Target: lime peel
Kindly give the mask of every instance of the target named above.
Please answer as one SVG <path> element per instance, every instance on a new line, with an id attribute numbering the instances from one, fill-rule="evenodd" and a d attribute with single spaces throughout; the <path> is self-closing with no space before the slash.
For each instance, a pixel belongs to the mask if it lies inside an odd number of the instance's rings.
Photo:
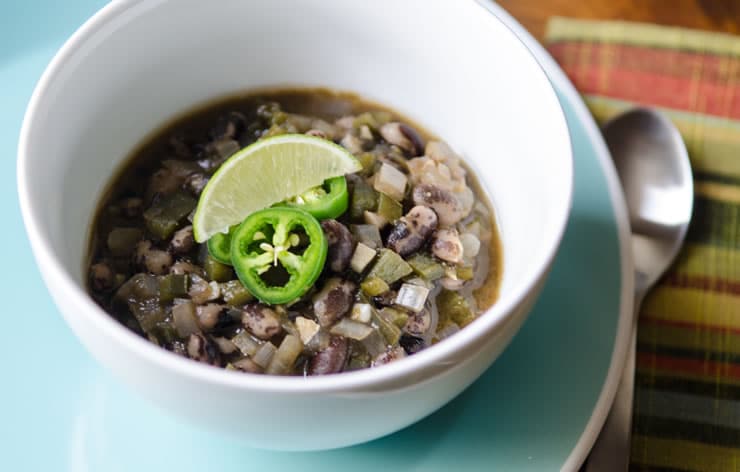
<path id="1" fill-rule="evenodd" d="M 201 244 L 217 233 L 227 233 L 230 227 L 242 221 L 250 214 L 321 185 L 328 179 L 363 170 L 360 162 L 344 148 L 328 140 L 300 134 L 285 134 L 261 140 L 237 152 L 224 163 L 211 178 L 201 194 L 193 220 L 194 237 Z"/>

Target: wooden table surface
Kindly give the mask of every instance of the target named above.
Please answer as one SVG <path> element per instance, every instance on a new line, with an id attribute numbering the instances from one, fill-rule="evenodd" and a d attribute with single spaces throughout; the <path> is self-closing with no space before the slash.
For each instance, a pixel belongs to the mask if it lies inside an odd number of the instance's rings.
<path id="1" fill-rule="evenodd" d="M 587 19 L 614 19 L 654 23 L 663 25 L 684 27 L 740 34 L 740 0 L 497 0 L 498 3 L 522 23 L 538 40 L 543 41 L 547 19 L 553 16 L 562 16 Z"/>

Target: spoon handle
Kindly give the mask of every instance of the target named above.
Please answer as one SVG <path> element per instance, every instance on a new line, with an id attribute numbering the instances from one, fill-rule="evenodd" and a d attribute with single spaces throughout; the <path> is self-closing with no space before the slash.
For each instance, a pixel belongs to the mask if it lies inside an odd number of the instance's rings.
<path id="1" fill-rule="evenodd" d="M 613 404 L 601 431 L 583 469 L 586 472 L 624 472 L 628 471 L 630 460 L 630 451 L 633 405 L 636 356 L 636 338 L 637 318 L 642 298 L 641 294 L 636 294 L 634 304 L 634 318 L 626 360 Z"/>

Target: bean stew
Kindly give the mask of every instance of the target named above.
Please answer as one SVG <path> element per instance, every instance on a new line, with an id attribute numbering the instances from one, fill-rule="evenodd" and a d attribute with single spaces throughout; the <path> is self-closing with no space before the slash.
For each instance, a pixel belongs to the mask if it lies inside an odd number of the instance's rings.
<path id="1" fill-rule="evenodd" d="M 135 151 L 112 182 L 94 217 L 90 247 L 88 291 L 100 306 L 129 329 L 165 349 L 198 362 L 241 372 L 283 375 L 323 375 L 379 366 L 419 352 L 463 329 L 496 301 L 503 263 L 493 211 L 475 177 L 451 147 L 396 112 L 352 94 L 320 89 L 291 89 L 250 93 L 214 102 L 182 116 L 159 131 Z M 303 134 L 334 142 L 349 151 L 361 163 L 362 171 L 328 179 L 323 185 L 251 214 L 227 234 L 218 233 L 202 244 L 195 241 L 192 224 L 195 207 L 211 176 L 233 155 L 258 140 L 287 134 Z M 279 273 L 278 250 L 293 248 L 290 258 L 298 275 L 286 282 Z M 259 257 L 257 262 L 233 259 L 236 240 Z M 280 234 L 283 223 L 292 229 Z"/>

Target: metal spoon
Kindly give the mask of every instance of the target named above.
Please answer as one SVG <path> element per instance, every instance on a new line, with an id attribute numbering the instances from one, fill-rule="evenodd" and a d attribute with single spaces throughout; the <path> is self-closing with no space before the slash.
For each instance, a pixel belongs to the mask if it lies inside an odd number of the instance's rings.
<path id="1" fill-rule="evenodd" d="M 662 115 L 652 110 L 639 108 L 621 114 L 604 125 L 603 133 L 616 167 L 625 195 L 632 232 L 631 240 L 635 269 L 634 320 L 631 341 L 625 366 L 612 408 L 586 464 L 586 472 L 628 471 L 630 453 L 630 441 L 634 386 L 637 315 L 644 296 L 671 264 L 683 243 L 692 213 L 693 201 L 693 180 L 687 151 L 679 133 L 672 123 Z"/>

